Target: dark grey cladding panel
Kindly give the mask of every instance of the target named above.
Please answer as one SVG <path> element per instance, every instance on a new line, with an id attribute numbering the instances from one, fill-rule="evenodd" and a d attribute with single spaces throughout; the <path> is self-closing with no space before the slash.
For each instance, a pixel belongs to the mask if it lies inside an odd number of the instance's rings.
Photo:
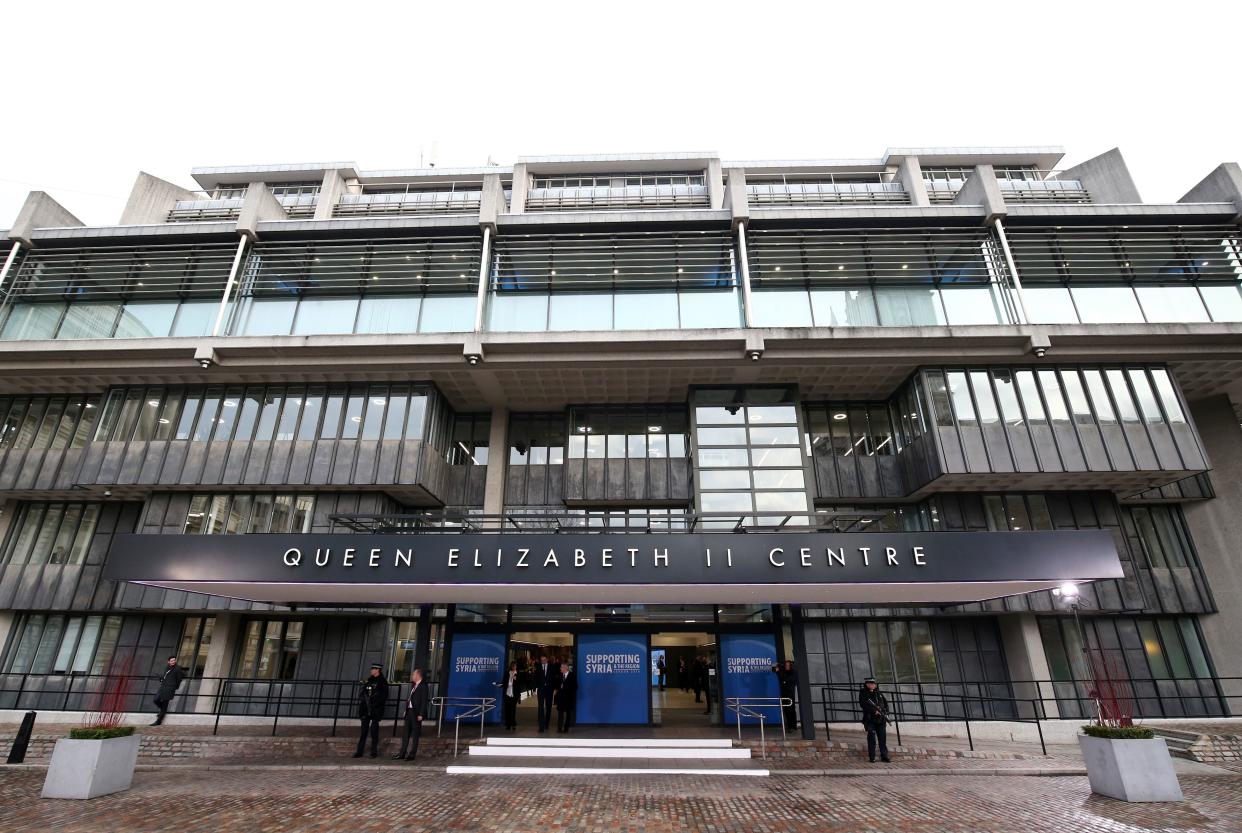
<path id="1" fill-rule="evenodd" d="M 220 479 L 221 485 L 237 485 L 242 483 L 246 467 L 246 463 L 251 451 L 251 443 L 232 443 L 229 448 Z"/>

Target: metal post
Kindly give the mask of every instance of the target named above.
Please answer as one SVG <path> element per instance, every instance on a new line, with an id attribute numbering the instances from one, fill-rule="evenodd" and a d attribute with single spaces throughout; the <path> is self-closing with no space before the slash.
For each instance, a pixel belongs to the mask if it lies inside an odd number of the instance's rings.
<path id="1" fill-rule="evenodd" d="M 1020 277 L 1007 238 L 1002 221 L 997 217 L 992 223 L 999 239 L 1013 286 L 1020 319 L 1019 324 L 1025 324 L 1030 323 L 1030 318 L 1025 304 L 1024 293 Z"/>
<path id="2" fill-rule="evenodd" d="M 215 720 L 213 730 L 213 735 L 218 734 L 218 729 L 222 712 L 223 704 L 227 697 L 228 679 L 223 679 L 216 693 Z"/>
<path id="3" fill-rule="evenodd" d="M 277 731 L 277 726 L 280 714 L 280 710 L 283 693 L 283 684 L 277 691 L 277 699 L 272 730 L 272 736 L 275 736 Z M 269 691 L 269 703 L 270 701 L 270 689 Z"/>
<path id="4" fill-rule="evenodd" d="M 488 286 L 491 231 L 491 226 L 484 226 L 480 267 L 479 272 L 474 332 L 482 332 L 483 328 Z"/>
<path id="5" fill-rule="evenodd" d="M 334 705 L 332 731 L 330 736 L 335 737 L 339 718 L 340 704 L 341 685 L 338 681 L 336 684 L 336 693 Z"/>
<path id="6" fill-rule="evenodd" d="M 1035 720 L 1040 742 L 1042 754 L 1046 756 L 1047 754 L 1046 746 L 1044 736 L 1042 730 L 1042 725 L 1037 712 Z"/>
<path id="7" fill-rule="evenodd" d="M 739 221 L 738 228 L 739 265 L 743 300 L 743 322 L 745 327 L 752 327 L 752 306 L 750 278 L 747 253 L 746 232 L 746 226 L 744 221 Z"/>
<path id="8" fill-rule="evenodd" d="M 4 284 L 16 260 L 21 248 L 20 242 L 14 241 L 2 268 L 0 268 L 0 289 L 3 289 Z"/>
<path id="9" fill-rule="evenodd" d="M 247 244 L 248 238 L 244 235 L 240 238 L 239 243 L 217 314 L 211 333 L 212 337 L 218 336 L 228 307 L 229 300 L 236 282 Z"/>
<path id="10" fill-rule="evenodd" d="M 963 708 L 963 714 L 969 747 L 971 751 L 974 751 L 973 743 L 973 739 L 970 726 L 970 717 L 968 707 L 964 695 L 961 699 Z"/>

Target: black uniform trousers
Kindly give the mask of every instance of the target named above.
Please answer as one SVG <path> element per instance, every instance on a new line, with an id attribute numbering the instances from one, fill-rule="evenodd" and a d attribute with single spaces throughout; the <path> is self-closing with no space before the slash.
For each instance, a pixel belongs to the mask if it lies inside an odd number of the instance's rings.
<path id="1" fill-rule="evenodd" d="M 887 759 L 889 755 L 886 740 L 886 723 L 882 721 L 864 723 L 867 734 L 868 750 L 869 759 L 874 761 L 876 756 L 876 748 L 878 740 L 879 752 L 882 759 Z"/>
<path id="2" fill-rule="evenodd" d="M 417 715 L 408 709 L 404 718 L 405 726 L 399 756 L 414 759 L 417 753 L 420 739 L 422 722 L 417 719 Z"/>
<path id="3" fill-rule="evenodd" d="M 510 729 L 516 728 L 516 711 L 518 700 L 516 696 L 512 697 L 505 695 L 503 697 L 503 716 L 505 728 Z"/>
<path id="4" fill-rule="evenodd" d="M 361 728 L 360 734 L 356 751 L 356 755 L 363 755 L 366 741 L 369 732 L 371 744 L 371 752 L 373 756 L 378 754 L 381 716 L 365 716 L 360 718 Z"/>

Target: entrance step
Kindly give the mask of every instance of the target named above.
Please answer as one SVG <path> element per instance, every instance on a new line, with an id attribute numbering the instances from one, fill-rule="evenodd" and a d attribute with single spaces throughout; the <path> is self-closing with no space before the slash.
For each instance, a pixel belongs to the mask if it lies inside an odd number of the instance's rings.
<path id="1" fill-rule="evenodd" d="M 514 738 L 492 737 L 484 743 L 472 745 L 468 749 L 469 763 L 454 764 L 446 768 L 447 774 L 504 775 L 723 775 L 768 776 L 769 770 L 751 766 L 751 749 L 735 746 L 730 738 L 651 739 L 647 738 Z"/>
<path id="2" fill-rule="evenodd" d="M 569 737 L 561 739 L 551 738 L 489 737 L 485 744 L 490 747 L 552 747 L 585 746 L 600 748 L 657 748 L 702 749 L 733 748 L 734 742 L 729 738 L 698 738 L 676 739 L 632 738 L 591 738 Z"/>

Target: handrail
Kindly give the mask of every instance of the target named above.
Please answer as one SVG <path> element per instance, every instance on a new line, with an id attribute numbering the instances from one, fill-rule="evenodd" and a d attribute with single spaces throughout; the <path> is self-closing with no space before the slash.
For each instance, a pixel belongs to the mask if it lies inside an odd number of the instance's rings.
<path id="1" fill-rule="evenodd" d="M 472 719 L 477 716 L 480 722 L 479 731 L 479 738 L 483 739 L 486 715 L 495 708 L 498 698 L 492 697 L 437 696 L 431 698 L 430 702 L 432 706 L 438 707 L 437 716 L 437 738 L 441 735 L 445 710 L 449 708 L 463 709 L 454 718 L 454 741 L 453 756 L 457 757 L 461 720 L 466 719 Z"/>
<path id="2" fill-rule="evenodd" d="M 783 740 L 787 738 L 784 716 L 784 707 L 793 705 L 794 701 L 790 698 L 780 697 L 729 697 L 724 700 L 725 709 L 734 712 L 736 716 L 739 742 L 742 737 L 742 717 L 758 719 L 759 723 L 761 739 L 761 755 L 766 760 L 766 714 L 758 709 L 776 707 L 779 713 Z"/>

